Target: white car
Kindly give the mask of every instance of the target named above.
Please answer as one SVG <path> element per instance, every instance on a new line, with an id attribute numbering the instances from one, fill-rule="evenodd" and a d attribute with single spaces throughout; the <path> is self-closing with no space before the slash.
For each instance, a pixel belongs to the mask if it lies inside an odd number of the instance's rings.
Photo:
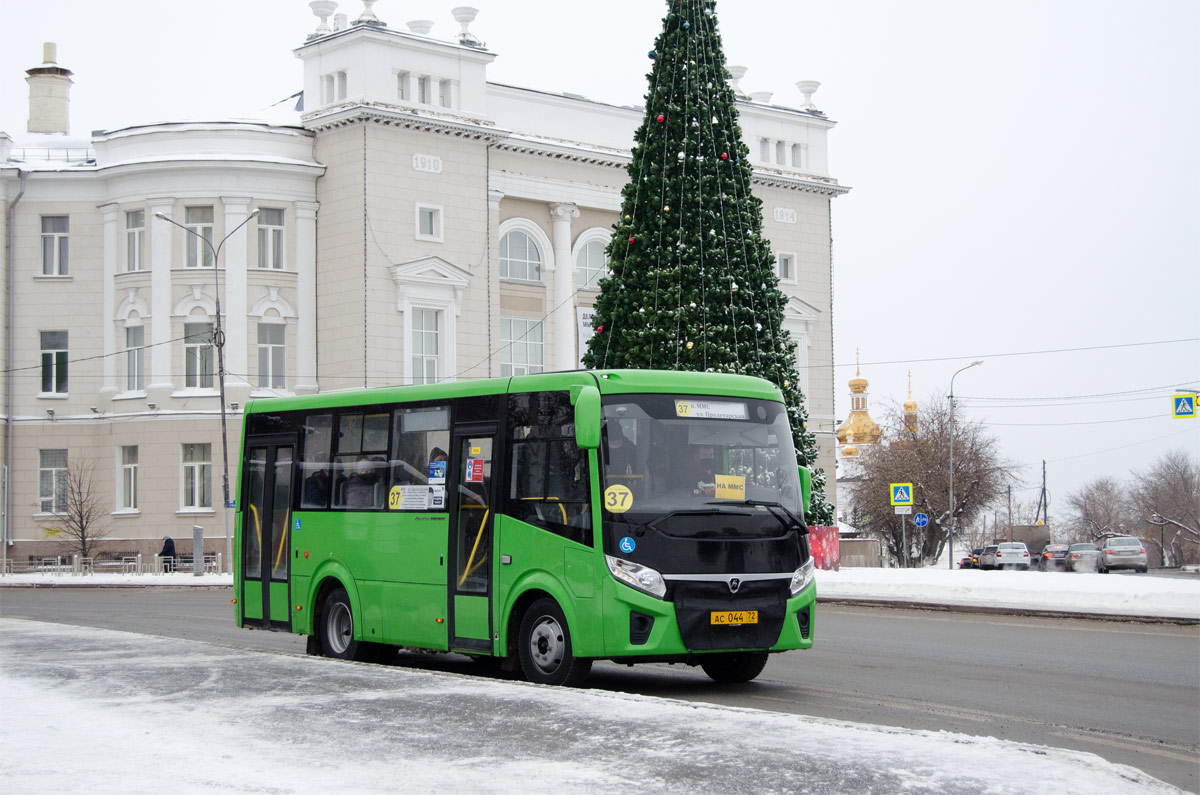
<path id="1" fill-rule="evenodd" d="M 1002 569 L 1009 568 L 1019 568 L 1026 571 L 1030 568 L 1031 560 L 1030 554 L 1026 544 L 1019 542 L 1005 542 L 999 544 L 994 554 L 994 568 Z"/>
<path id="2" fill-rule="evenodd" d="M 1118 536 L 1105 539 L 1100 545 L 1097 560 L 1097 568 L 1100 573 L 1108 573 L 1111 569 L 1123 568 L 1131 568 L 1138 572 L 1146 572 L 1148 568 L 1146 548 L 1138 538 L 1127 536 Z"/>

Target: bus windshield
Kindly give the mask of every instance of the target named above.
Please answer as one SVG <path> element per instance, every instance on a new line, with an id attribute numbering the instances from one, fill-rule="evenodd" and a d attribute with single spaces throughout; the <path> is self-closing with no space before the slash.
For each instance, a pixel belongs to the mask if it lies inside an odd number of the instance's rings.
<path id="1" fill-rule="evenodd" d="M 653 526 L 665 535 L 677 537 L 763 537 L 780 535 L 802 516 L 801 492 L 795 452 L 785 406 L 773 401 L 738 398 L 671 395 L 623 395 L 607 397 L 603 407 L 604 424 L 602 446 L 604 504 L 609 520 Z"/>

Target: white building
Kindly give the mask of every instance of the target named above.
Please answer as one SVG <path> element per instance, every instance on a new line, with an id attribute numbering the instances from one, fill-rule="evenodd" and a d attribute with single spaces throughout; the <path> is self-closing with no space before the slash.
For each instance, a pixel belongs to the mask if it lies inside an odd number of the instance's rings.
<path id="1" fill-rule="evenodd" d="M 221 504 L 222 442 L 216 354 L 210 340 L 219 302 L 223 330 L 231 479 L 236 490 L 240 409 L 249 398 L 579 367 L 579 313 L 592 305 L 641 110 L 487 82 L 487 65 L 496 57 L 465 31 L 453 42 L 384 26 L 369 16 L 330 30 L 326 22 L 295 51 L 304 69 L 302 96 L 255 119 L 153 124 L 72 137 L 66 125 L 70 75 L 49 46 L 43 65 L 29 70 L 30 114 L 25 134 L 0 133 L 0 232 L 4 281 L 5 551 L 18 567 L 61 551 L 62 483 L 69 463 L 88 461 L 111 512 L 104 552 L 113 556 L 156 552 L 163 535 L 188 540 L 194 524 L 204 526 L 207 550 L 223 552 L 227 518 Z M 764 230 L 776 251 L 812 427 L 833 427 L 830 201 L 847 190 L 828 175 L 826 140 L 834 123 L 814 108 L 784 108 L 742 97 L 738 109 L 755 168 L 754 190 L 764 203 Z M 820 432 L 821 468 L 833 473 L 835 438 Z M 215 265 L 200 240 L 164 218 L 222 245 Z"/>

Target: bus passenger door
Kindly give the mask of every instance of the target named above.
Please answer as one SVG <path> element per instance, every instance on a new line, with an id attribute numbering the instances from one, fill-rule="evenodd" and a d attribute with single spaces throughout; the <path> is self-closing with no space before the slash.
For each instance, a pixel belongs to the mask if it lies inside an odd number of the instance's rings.
<path id="1" fill-rule="evenodd" d="M 447 491 L 452 518 L 450 555 L 451 559 L 451 650 L 491 651 L 490 603 L 492 587 L 494 503 L 493 488 L 493 454 L 496 430 L 494 425 L 455 434 L 456 460 L 452 462 L 454 478 Z"/>
<path id="2" fill-rule="evenodd" d="M 293 447 L 289 436 L 286 443 L 273 443 L 268 439 L 247 441 L 246 459 L 244 463 L 241 562 L 243 576 L 240 600 L 244 625 L 272 629 L 290 629 L 291 619 L 288 588 L 292 482 L 293 478 Z"/>

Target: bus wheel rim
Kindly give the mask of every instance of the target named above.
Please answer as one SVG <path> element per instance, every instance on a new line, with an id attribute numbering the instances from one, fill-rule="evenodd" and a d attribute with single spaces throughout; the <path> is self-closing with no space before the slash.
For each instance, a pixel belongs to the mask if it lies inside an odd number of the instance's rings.
<path id="1" fill-rule="evenodd" d="M 352 618 L 348 608 L 345 604 L 339 603 L 332 607 L 327 624 L 327 633 L 330 646 L 333 651 L 338 654 L 344 653 L 349 647 L 353 632 Z"/>
<path id="2" fill-rule="evenodd" d="M 534 627 L 531 633 L 529 643 L 529 650 L 531 658 L 538 669 L 544 673 L 552 673 L 558 669 L 562 662 L 565 645 L 563 631 L 560 625 L 553 617 L 543 616 Z"/>

